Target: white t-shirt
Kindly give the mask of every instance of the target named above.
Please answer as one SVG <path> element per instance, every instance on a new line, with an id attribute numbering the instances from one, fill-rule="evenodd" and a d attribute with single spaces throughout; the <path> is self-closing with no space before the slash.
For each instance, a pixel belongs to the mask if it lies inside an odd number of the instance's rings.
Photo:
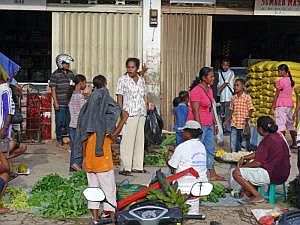
<path id="1" fill-rule="evenodd" d="M 229 68 L 226 72 L 222 72 L 223 75 L 225 80 L 231 88 L 232 91 L 234 91 L 234 83 L 235 77 L 234 72 L 230 69 Z M 232 98 L 232 93 L 227 85 L 219 94 L 220 94 L 220 102 L 230 102 Z M 222 86 L 224 83 L 221 73 L 220 69 L 218 72 L 219 76 L 219 79 L 218 88 Z"/>
<path id="2" fill-rule="evenodd" d="M 175 151 L 168 163 L 171 167 L 176 169 L 176 173 L 192 167 L 193 168 L 198 172 L 200 177 L 196 181 L 206 182 L 208 181 L 207 176 L 207 170 L 206 165 L 207 167 L 206 158 L 206 151 L 205 147 L 201 142 L 199 139 L 192 139 L 187 141 L 186 141 L 176 147 Z"/>

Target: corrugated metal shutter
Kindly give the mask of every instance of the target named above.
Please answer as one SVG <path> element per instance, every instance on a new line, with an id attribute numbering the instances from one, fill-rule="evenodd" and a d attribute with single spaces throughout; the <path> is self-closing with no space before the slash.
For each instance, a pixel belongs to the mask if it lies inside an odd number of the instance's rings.
<path id="1" fill-rule="evenodd" d="M 191 83 L 194 78 L 196 73 L 202 66 L 206 65 L 210 66 L 211 48 L 211 27 L 212 19 L 210 16 L 181 14 L 163 14 L 162 21 L 162 40 L 161 57 L 162 55 L 161 64 L 161 113 L 165 123 L 165 128 L 170 129 L 172 124 L 172 100 L 177 95 L 180 90 L 188 90 Z"/>
<path id="2" fill-rule="evenodd" d="M 89 82 L 93 76 L 100 74 L 105 75 L 108 80 L 108 86 L 112 93 L 114 92 L 117 80 L 121 74 L 125 72 L 125 62 L 127 57 L 137 57 L 141 58 L 142 54 L 142 20 L 141 13 L 113 13 L 89 13 L 67 12 L 53 12 L 52 17 L 52 47 L 53 63 L 52 69 L 56 68 L 54 60 L 57 53 L 69 53 L 74 57 L 75 61 L 70 68 L 75 72 L 85 74 Z"/>

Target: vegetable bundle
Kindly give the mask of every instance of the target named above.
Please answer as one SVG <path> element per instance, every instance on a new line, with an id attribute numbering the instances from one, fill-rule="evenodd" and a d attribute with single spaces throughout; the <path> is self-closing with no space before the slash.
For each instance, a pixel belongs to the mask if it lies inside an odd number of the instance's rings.
<path id="1" fill-rule="evenodd" d="M 27 201 L 28 199 L 28 195 L 24 190 L 22 187 L 7 187 L 7 189 L 6 189 L 3 197 L 1 200 L 0 205 L 2 205 L 5 207 L 12 208 L 18 211 L 22 211 L 30 208 Z"/>
<path id="2" fill-rule="evenodd" d="M 37 182 L 32 189 L 30 198 L 28 200 L 29 205 L 34 207 L 38 207 L 39 211 L 38 212 L 39 215 L 52 218 L 58 218 L 77 217 L 82 215 L 88 213 L 87 202 L 82 194 L 83 190 L 87 187 L 87 183 L 86 174 L 81 171 L 73 174 L 68 180 L 63 178 L 56 174 L 50 174 L 44 177 Z"/>
<path id="3" fill-rule="evenodd" d="M 225 198 L 226 196 L 225 197 L 226 190 L 225 186 L 219 183 L 215 183 L 217 184 L 213 184 L 213 189 L 211 193 L 207 196 L 203 196 L 202 199 L 202 201 L 207 202 L 213 202 L 215 203 L 219 201 L 219 198 Z"/>
<path id="4" fill-rule="evenodd" d="M 176 181 L 172 186 L 171 184 L 167 182 L 166 178 L 163 173 L 159 170 L 156 173 L 156 177 L 159 183 L 160 183 L 161 189 L 158 190 L 150 189 L 147 196 L 147 199 L 161 202 L 165 204 L 169 207 L 178 207 L 182 208 L 184 214 L 188 213 L 188 212 L 190 205 L 186 204 L 185 203 L 188 197 L 188 195 L 183 195 L 179 189 L 178 191 L 178 184 Z"/>
<path id="5" fill-rule="evenodd" d="M 163 140 L 159 146 L 159 152 L 157 153 L 147 152 L 146 150 L 144 158 L 144 163 L 145 165 L 158 166 L 166 166 L 166 164 L 165 157 L 168 152 L 167 146 L 170 145 L 175 145 L 176 141 L 176 136 L 173 134 L 164 134 Z"/>

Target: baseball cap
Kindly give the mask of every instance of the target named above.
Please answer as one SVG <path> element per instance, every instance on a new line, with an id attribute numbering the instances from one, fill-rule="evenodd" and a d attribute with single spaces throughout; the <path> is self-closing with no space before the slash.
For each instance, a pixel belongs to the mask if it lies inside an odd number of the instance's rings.
<path id="1" fill-rule="evenodd" d="M 180 128 L 181 130 L 188 129 L 201 129 L 201 126 L 199 122 L 192 120 L 190 120 L 186 122 L 184 126 L 185 127 Z"/>

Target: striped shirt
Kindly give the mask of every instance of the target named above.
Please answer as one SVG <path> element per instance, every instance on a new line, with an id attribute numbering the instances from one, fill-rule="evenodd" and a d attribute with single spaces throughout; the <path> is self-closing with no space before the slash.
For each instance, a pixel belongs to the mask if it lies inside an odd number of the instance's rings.
<path id="1" fill-rule="evenodd" d="M 119 79 L 117 83 L 117 89 L 116 94 L 118 95 L 122 95 L 123 97 L 123 110 L 127 111 L 129 114 L 129 116 L 146 116 L 147 114 L 146 106 L 144 98 L 146 94 L 145 84 L 145 80 L 141 77 L 139 75 L 139 79 L 136 83 L 128 74 L 126 74 L 119 78 Z"/>
<path id="2" fill-rule="evenodd" d="M 50 78 L 50 82 L 49 85 L 51 88 L 55 88 L 56 92 L 56 95 L 59 106 L 67 106 L 70 100 L 70 98 L 74 89 L 74 86 L 70 85 L 73 83 L 74 75 L 72 71 L 68 70 L 66 74 L 60 69 L 56 69 L 58 70 L 54 71 Z"/>
<path id="3" fill-rule="evenodd" d="M 72 95 L 71 99 L 69 103 L 69 107 L 71 119 L 69 126 L 69 127 L 73 128 L 77 128 L 77 124 L 80 111 L 82 107 L 85 103 L 86 102 L 83 95 L 82 95 L 80 91 L 74 91 Z"/>
<path id="4" fill-rule="evenodd" d="M 5 121 L 8 115 L 14 115 L 15 111 L 15 105 L 12 98 L 12 94 L 8 84 L 6 83 L 2 83 L 4 84 L 0 84 L 0 106 L 1 104 L 0 111 L 0 127 L 1 129 L 4 127 Z M 11 129 L 11 125 L 10 125 L 7 131 L 7 135 L 6 138 L 10 138 Z"/>

